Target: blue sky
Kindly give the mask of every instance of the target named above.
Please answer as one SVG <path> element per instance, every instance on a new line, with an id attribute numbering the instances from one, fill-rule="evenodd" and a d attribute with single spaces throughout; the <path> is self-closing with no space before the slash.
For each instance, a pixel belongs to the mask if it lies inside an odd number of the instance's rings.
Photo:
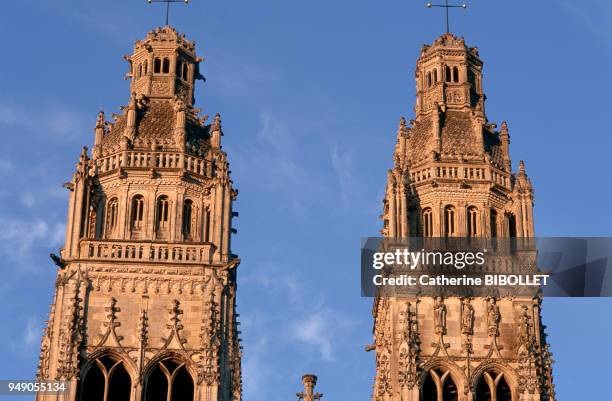
<path id="1" fill-rule="evenodd" d="M 221 111 L 225 134 L 224 141 L 239 194 L 237 228 L 233 249 L 241 258 L 238 305 L 244 341 L 244 389 L 246 401 L 294 399 L 303 372 L 319 374 L 319 388 L 327 400 L 368 400 L 373 382 L 373 354 L 362 351 L 371 340 L 371 300 L 359 297 L 359 238 L 377 234 L 386 170 L 390 165 L 399 116 L 411 118 L 414 101 L 414 66 L 421 44 L 432 42 L 443 30 L 442 13 L 414 0 L 209 1 L 193 0 L 187 9 L 181 3 L 173 8 L 170 22 L 197 42 L 207 82 L 198 86 L 197 105 L 208 115 Z M 51 302 L 55 271 L 47 255 L 62 245 L 67 193 L 60 185 L 69 179 L 82 145 L 91 145 L 97 111 L 115 112 L 128 101 L 127 65 L 120 56 L 131 53 L 133 42 L 164 21 L 162 7 L 137 0 L 89 1 L 44 1 L 23 0 L 4 3 L 0 19 L 0 220 L 4 223 L 0 235 L 0 360 L 0 379 L 33 377 L 38 355 L 40 334 Z M 536 233 L 541 236 L 610 236 L 612 232 L 609 150 L 612 145 L 609 110 L 612 81 L 608 77 L 612 63 L 612 5 L 607 0 L 538 2 L 523 0 L 501 2 L 473 0 L 468 10 L 452 12 L 451 29 L 479 49 L 484 60 L 488 118 L 492 121 L 508 120 L 514 166 L 523 158 L 536 190 Z M 608 361 L 612 358 L 610 299 L 547 299 L 543 313 L 556 361 L 555 378 L 559 400 L 611 400 L 610 387 L 596 384 L 609 381 Z"/>

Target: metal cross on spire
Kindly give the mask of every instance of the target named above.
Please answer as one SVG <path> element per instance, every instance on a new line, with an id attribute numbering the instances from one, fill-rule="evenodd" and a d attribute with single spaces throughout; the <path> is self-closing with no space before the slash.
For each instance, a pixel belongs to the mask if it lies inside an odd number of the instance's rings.
<path id="1" fill-rule="evenodd" d="M 427 3 L 427 7 L 429 8 L 434 7 L 438 7 L 445 8 L 446 20 L 446 33 L 450 33 L 449 22 L 449 9 L 452 8 L 461 8 L 466 9 L 468 5 L 464 4 L 459 5 L 449 4 L 448 0 L 445 0 L 445 4 L 437 4 Z"/>
<path id="2" fill-rule="evenodd" d="M 147 0 L 148 3 L 166 3 L 166 14 L 165 25 L 168 26 L 169 24 L 169 17 L 170 3 L 183 3 L 188 4 L 190 0 Z"/>

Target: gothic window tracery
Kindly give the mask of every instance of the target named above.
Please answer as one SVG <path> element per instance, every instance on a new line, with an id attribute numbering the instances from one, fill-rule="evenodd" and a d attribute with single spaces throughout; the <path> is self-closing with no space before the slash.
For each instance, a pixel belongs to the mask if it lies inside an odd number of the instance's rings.
<path id="1" fill-rule="evenodd" d="M 168 197 L 164 195 L 159 197 L 157 201 L 156 214 L 156 229 L 159 236 L 163 236 L 165 232 L 167 232 L 169 228 L 169 208 L 170 206 Z"/>
<path id="2" fill-rule="evenodd" d="M 470 206 L 467 210 L 467 231 L 468 237 L 474 237 L 478 235 L 479 228 L 478 227 L 478 211 L 476 207 Z"/>
<path id="3" fill-rule="evenodd" d="M 436 368 L 429 371 L 423 383 L 421 398 L 421 401 L 458 401 L 458 394 L 457 387 L 449 371 L 441 368 Z"/>
<path id="4" fill-rule="evenodd" d="M 131 217 L 131 228 L 133 232 L 138 232 L 143 229 L 144 225 L 144 197 L 141 195 L 137 195 L 132 198 Z"/>
<path id="5" fill-rule="evenodd" d="M 444 216 L 445 236 L 447 237 L 454 236 L 455 234 L 456 220 L 456 216 L 455 209 L 452 205 L 447 205 L 444 209 Z"/>
<path id="6" fill-rule="evenodd" d="M 105 234 L 108 239 L 113 236 L 118 223 L 118 198 L 113 198 L 108 201 L 107 205 L 106 216 L 106 223 Z"/>
<path id="7" fill-rule="evenodd" d="M 109 355 L 105 355 L 94 360 L 84 376 L 79 393 L 79 401 L 130 401 L 132 380 L 126 369 L 122 360 Z"/>
<path id="8" fill-rule="evenodd" d="M 475 401 L 512 401 L 512 395 L 511 390 L 502 372 L 494 370 L 490 370 L 483 373 L 476 386 Z"/>
<path id="9" fill-rule="evenodd" d="M 145 387 L 143 401 L 193 401 L 194 397 L 194 382 L 184 363 L 177 359 L 169 358 L 156 363 L 145 381 Z"/>

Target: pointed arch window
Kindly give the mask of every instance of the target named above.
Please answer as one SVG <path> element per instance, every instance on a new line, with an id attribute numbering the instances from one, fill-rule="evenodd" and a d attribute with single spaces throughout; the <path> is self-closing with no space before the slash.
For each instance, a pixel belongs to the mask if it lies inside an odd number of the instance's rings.
<path id="1" fill-rule="evenodd" d="M 144 228 L 144 197 L 141 195 L 137 195 L 133 197 L 131 207 L 131 227 L 132 231 L 138 232 Z"/>
<path id="2" fill-rule="evenodd" d="M 210 233 L 210 211 L 208 207 L 207 207 L 204 212 L 204 242 L 210 242 L 211 238 Z"/>
<path id="3" fill-rule="evenodd" d="M 437 68 L 433 70 L 433 82 L 435 85 L 438 81 L 438 79 Z"/>
<path id="4" fill-rule="evenodd" d="M 169 209 L 170 205 L 168 197 L 164 195 L 159 197 L 157 201 L 156 210 L 156 230 L 158 233 L 158 235 L 168 231 L 169 229 Z"/>
<path id="5" fill-rule="evenodd" d="M 162 69 L 162 73 L 166 74 L 169 73 L 170 65 L 170 61 L 168 58 L 164 58 L 163 60 Z"/>
<path id="6" fill-rule="evenodd" d="M 445 81 L 447 82 L 451 82 L 451 70 L 449 66 L 446 66 L 445 71 Z"/>
<path id="7" fill-rule="evenodd" d="M 445 236 L 448 237 L 454 236 L 456 232 L 456 214 L 455 209 L 452 205 L 447 205 L 444 209 L 444 222 Z"/>
<path id="8" fill-rule="evenodd" d="M 498 221 L 498 214 L 496 210 L 491 208 L 490 213 L 490 223 L 491 237 L 495 239 L 498 235 L 498 231 L 497 227 Z"/>
<path id="9" fill-rule="evenodd" d="M 182 70 L 182 79 L 186 81 L 188 80 L 188 65 L 187 63 L 183 63 Z"/>
<path id="10" fill-rule="evenodd" d="M 154 73 L 160 73 L 161 71 L 161 59 L 159 58 L 155 58 L 154 61 Z"/>
<path id="11" fill-rule="evenodd" d="M 468 237 L 475 237 L 479 234 L 478 219 L 478 210 L 475 206 L 470 206 L 467 210 L 467 231 Z"/>
<path id="12" fill-rule="evenodd" d="M 455 83 L 459 82 L 459 74 L 458 67 L 454 66 L 456 67 L 453 67 L 453 82 L 455 82 Z"/>
<path id="13" fill-rule="evenodd" d="M 148 61 L 146 60 L 145 59 L 144 64 L 143 71 L 144 75 L 147 75 L 148 71 Z"/>
<path id="14" fill-rule="evenodd" d="M 106 237 L 108 238 L 112 237 L 115 233 L 116 228 L 118 224 L 118 198 L 113 198 L 108 201 L 106 211 L 106 225 L 105 229 Z"/>
<path id="15" fill-rule="evenodd" d="M 186 199 L 184 203 L 183 208 L 183 219 L 182 230 L 184 239 L 189 240 L 193 239 L 192 238 L 193 207 L 193 203 L 190 199 Z"/>
<path id="16" fill-rule="evenodd" d="M 111 356 L 103 356 L 94 360 L 86 371 L 79 393 L 78 401 L 130 401 L 132 382 L 131 378 L 126 369 L 122 360 Z"/>
<path id="17" fill-rule="evenodd" d="M 493 370 L 484 372 L 481 377 L 476 386 L 476 394 L 475 401 L 487 401 L 491 400 L 502 401 L 512 401 L 512 392 L 502 372 Z"/>
<path id="18" fill-rule="evenodd" d="M 138 73 L 137 78 L 140 78 L 142 76 L 143 68 L 142 64 L 140 62 L 138 68 Z"/>
<path id="19" fill-rule="evenodd" d="M 428 208 L 424 209 L 422 214 L 423 228 L 423 236 L 426 237 L 433 237 L 433 215 L 432 210 L 431 208 Z"/>
<path id="20" fill-rule="evenodd" d="M 431 87 L 432 83 L 432 81 L 431 72 L 427 72 L 426 77 L 427 82 L 427 86 L 428 88 Z"/>
<path id="21" fill-rule="evenodd" d="M 428 374 L 423 383 L 422 394 L 422 401 L 458 401 L 458 393 L 456 385 L 450 374 L 450 371 L 439 368 L 429 370 Z"/>
<path id="22" fill-rule="evenodd" d="M 193 401 L 194 397 L 194 382 L 184 363 L 176 359 L 170 358 L 156 363 L 145 380 L 144 401 Z"/>

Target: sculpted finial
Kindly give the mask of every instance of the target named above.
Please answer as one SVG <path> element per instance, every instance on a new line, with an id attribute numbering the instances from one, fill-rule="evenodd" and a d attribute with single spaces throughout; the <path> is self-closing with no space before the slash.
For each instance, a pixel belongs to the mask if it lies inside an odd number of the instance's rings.
<path id="1" fill-rule="evenodd" d="M 525 173 L 525 165 L 523 160 L 520 160 L 519 165 L 519 174 L 524 175 Z"/>
<path id="2" fill-rule="evenodd" d="M 104 128 L 105 126 L 105 116 L 103 111 L 100 111 L 97 118 L 96 124 L 96 128 Z"/>

